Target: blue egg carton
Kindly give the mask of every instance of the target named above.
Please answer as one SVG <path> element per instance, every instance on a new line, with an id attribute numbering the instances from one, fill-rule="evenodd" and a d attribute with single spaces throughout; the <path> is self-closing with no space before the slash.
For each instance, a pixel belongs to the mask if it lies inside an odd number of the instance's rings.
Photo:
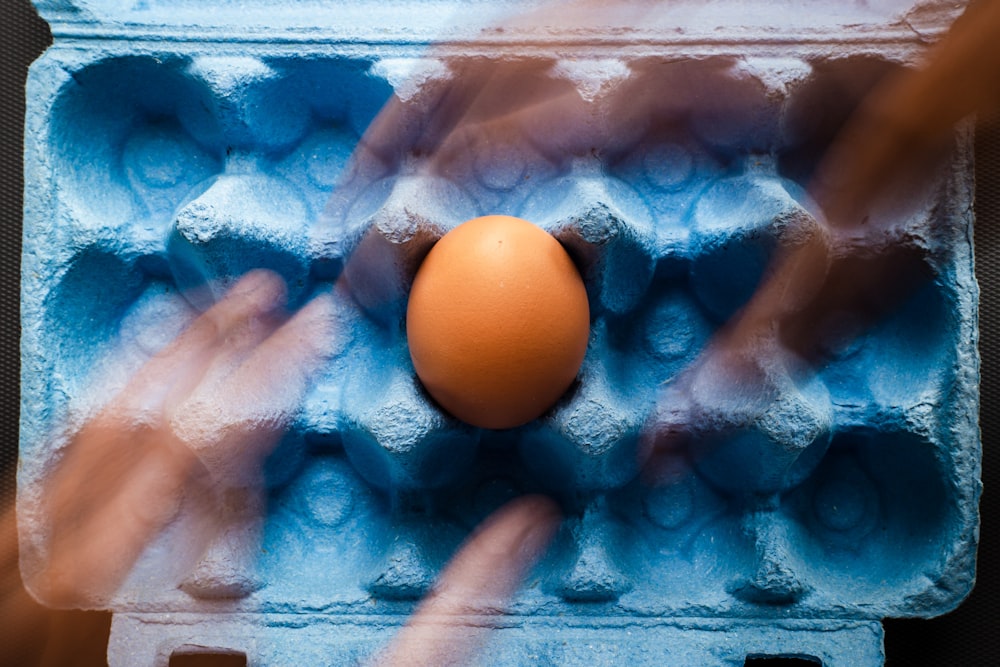
<path id="1" fill-rule="evenodd" d="M 714 334 L 748 300 L 784 238 L 821 227 L 821 215 L 803 187 L 836 126 L 878 74 L 916 62 L 960 10 L 951 2 L 900 2 L 846 10 L 834 1 L 797 14 L 790 3 L 714 3 L 714 13 L 690 0 L 636 24 L 629 11 L 581 16 L 576 30 L 516 20 L 542 3 L 242 1 L 34 0 L 56 41 L 31 70 L 28 87 L 22 310 L 21 462 L 18 481 L 22 571 L 29 586 L 45 560 L 44 486 L 78 422 L 240 276 L 262 266 L 284 277 L 293 306 L 343 277 L 353 288 L 336 313 L 340 340 L 265 468 L 266 507 L 217 539 L 192 571 L 176 571 L 188 526 L 184 512 L 156 539 L 114 599 L 83 605 L 113 609 L 110 665 L 167 665 L 172 655 L 242 652 L 250 665 L 347 664 L 369 657 L 393 636 L 467 534 L 506 499 L 536 491 L 557 498 L 567 515 L 553 545 L 496 625 L 481 665 L 742 665 L 748 658 L 788 656 L 828 666 L 882 664 L 882 618 L 936 616 L 957 606 L 974 584 L 980 486 L 977 287 L 973 273 L 971 132 L 959 128 L 952 153 L 918 206 L 889 213 L 881 249 L 841 239 L 842 274 L 860 274 L 890 247 L 907 290 L 882 304 L 870 322 L 852 312 L 822 312 L 811 320 L 817 362 L 786 350 L 760 359 L 759 391 L 767 403 L 755 416 L 676 386 Z M 503 432 L 473 428 L 442 412 L 424 392 L 410 362 L 403 323 L 408 289 L 422 258 L 440 235 L 469 218 L 496 213 L 521 216 L 552 232 L 579 265 L 591 303 L 591 340 L 576 382 L 552 410 L 525 426 Z M 429 175 L 406 143 L 364 187 L 345 194 L 337 186 L 364 130 L 393 94 L 416 116 L 433 117 L 435 98 L 483 59 L 516 66 L 524 82 L 578 95 L 567 116 L 534 118 L 509 143 L 469 147 L 445 173 Z M 647 119 L 629 115 L 648 91 L 664 91 Z M 639 458 L 653 425 L 655 454 Z"/>

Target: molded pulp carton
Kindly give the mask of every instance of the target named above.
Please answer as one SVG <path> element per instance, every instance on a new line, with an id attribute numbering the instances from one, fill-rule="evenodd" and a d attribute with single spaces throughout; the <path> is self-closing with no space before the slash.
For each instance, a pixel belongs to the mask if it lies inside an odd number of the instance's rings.
<path id="1" fill-rule="evenodd" d="M 839 122 L 879 74 L 916 63 L 962 9 L 957 2 L 901 0 L 830 2 L 678 0 L 634 23 L 634 13 L 581 12 L 571 20 L 524 21 L 538 2 L 261 0 L 34 0 L 56 42 L 32 68 L 28 89 L 23 297 L 23 370 L 19 516 L 23 572 L 28 583 L 44 561 L 47 520 L 42 491 L 76 424 L 243 272 L 263 266 L 285 278 L 293 306 L 338 280 L 358 247 L 371 259 L 355 269 L 353 298 L 338 303 L 339 340 L 264 468 L 261 496 L 188 572 L 174 566 L 187 529 L 184 506 L 112 599 L 84 602 L 115 611 L 109 656 L 112 666 L 166 665 L 173 654 L 243 652 L 251 665 L 341 665 L 364 659 L 394 635 L 466 534 L 508 497 L 537 490 L 557 498 L 567 514 L 553 545 L 496 625 L 481 664 L 741 665 L 752 656 L 793 656 L 830 666 L 881 665 L 882 617 L 936 616 L 955 607 L 973 586 L 979 498 L 977 288 L 973 274 L 971 140 L 961 128 L 947 162 L 916 204 L 890 213 L 883 232 L 913 277 L 906 291 L 865 327 L 843 312 L 816 323 L 824 359 L 814 364 L 778 354 L 764 368 L 767 410 L 751 419 L 730 415 L 725 429 L 692 422 L 655 472 L 639 469 L 637 452 L 674 379 L 753 292 L 787 229 L 814 229 L 822 215 L 806 194 L 806 180 Z M 442 412 L 422 390 L 407 353 L 403 323 L 407 290 L 420 260 L 437 238 L 462 221 L 493 212 L 525 217 L 557 236 L 581 268 L 591 303 L 591 339 L 577 382 L 550 412 L 523 427 L 504 431 L 475 430 Z M 362 188 L 338 188 L 360 137 L 390 96 L 425 118 L 471 65 L 515 66 L 525 86 L 546 86 L 574 97 L 568 116 L 537 118 L 504 144 L 471 144 L 450 169 L 428 174 L 420 151 L 405 143 Z"/>

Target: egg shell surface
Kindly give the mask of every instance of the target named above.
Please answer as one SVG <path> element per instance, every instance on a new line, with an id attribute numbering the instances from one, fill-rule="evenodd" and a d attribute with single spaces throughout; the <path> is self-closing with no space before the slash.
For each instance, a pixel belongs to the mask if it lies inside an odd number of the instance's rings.
<path id="1" fill-rule="evenodd" d="M 512 216 L 494 215 L 473 219 L 451 230 L 436 243 L 418 269 L 409 297 L 406 322 L 409 350 L 417 374 L 429 394 L 450 414 L 472 425 L 493 429 L 512 428 L 526 423 L 545 413 L 569 389 L 583 361 L 589 336 L 589 305 L 584 284 L 570 256 L 556 239 L 532 223 Z"/>

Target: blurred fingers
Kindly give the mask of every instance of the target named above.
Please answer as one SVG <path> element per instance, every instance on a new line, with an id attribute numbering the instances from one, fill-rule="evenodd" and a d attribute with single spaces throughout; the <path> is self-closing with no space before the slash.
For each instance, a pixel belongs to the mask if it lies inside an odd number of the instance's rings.
<path id="1" fill-rule="evenodd" d="M 47 483 L 46 508 L 51 520 L 49 560 L 41 581 L 34 582 L 52 603 L 72 604 L 79 600 L 105 599 L 114 593 L 150 541 L 174 517 L 184 496 L 192 492 L 195 481 L 206 476 L 205 466 L 195 453 L 170 430 L 166 413 L 170 402 L 180 402 L 199 387 L 208 372 L 237 364 L 271 335 L 277 325 L 277 312 L 285 300 L 285 284 L 276 274 L 257 270 L 242 278 L 225 296 L 149 362 L 129 382 L 125 389 L 71 438 L 65 454 Z M 216 422 L 227 417 L 225 412 L 210 416 Z M 216 430 L 232 430 L 230 425 L 216 423 Z"/>
<path id="2" fill-rule="evenodd" d="M 553 500 L 540 496 L 525 496 L 512 501 L 493 514 L 478 528 L 443 571 L 432 593 L 421 605 L 375 664 L 388 666 L 461 665 L 468 664 L 487 637 L 492 627 L 482 617 L 502 613 L 530 570 L 542 556 L 558 529 L 562 515 Z"/>
<path id="3" fill-rule="evenodd" d="M 256 270 L 245 275 L 215 304 L 201 315 L 176 339 L 140 369 L 104 412 L 114 420 L 126 415 L 148 412 L 159 413 L 165 404 L 174 403 L 194 389 L 215 360 L 243 353 L 270 334 L 276 324 L 277 311 L 284 305 L 286 290 L 284 282 L 278 275 L 266 270 Z"/>
<path id="4" fill-rule="evenodd" d="M 973 4 L 932 51 L 926 64 L 917 70 L 902 71 L 887 78 L 863 103 L 836 140 L 821 164 L 811 190 L 826 210 L 831 223 L 836 226 L 863 224 L 865 214 L 875 201 L 903 188 L 919 193 L 920 183 L 947 148 L 956 123 L 974 113 L 998 108 L 997 82 L 1000 77 L 1000 50 L 995 47 L 1000 35 L 1000 2 L 980 2 Z"/>
<path id="5" fill-rule="evenodd" d="M 147 545 L 176 514 L 184 497 L 192 493 L 193 482 L 202 468 L 196 456 L 181 443 L 164 441 L 168 436 L 162 433 L 146 433 L 144 437 L 135 437 L 127 443 L 134 451 L 122 453 L 128 464 L 112 460 L 107 461 L 112 471 L 99 470 L 88 479 L 77 478 L 79 492 L 74 496 L 66 486 L 57 489 L 56 504 L 50 506 L 53 529 L 44 581 L 40 582 L 48 601 L 61 605 L 69 605 L 96 600 L 105 600 L 115 592 Z M 206 492 L 201 504 L 207 504 L 211 494 Z"/>
<path id="6" fill-rule="evenodd" d="M 225 474 L 233 469 L 257 466 L 268 453 L 295 414 L 317 371 L 336 347 L 335 305 L 332 291 L 325 291 L 315 296 L 286 322 L 252 348 L 238 364 L 208 378 L 172 410 L 169 416 L 171 431 L 182 441 L 194 450 L 212 474 Z"/>

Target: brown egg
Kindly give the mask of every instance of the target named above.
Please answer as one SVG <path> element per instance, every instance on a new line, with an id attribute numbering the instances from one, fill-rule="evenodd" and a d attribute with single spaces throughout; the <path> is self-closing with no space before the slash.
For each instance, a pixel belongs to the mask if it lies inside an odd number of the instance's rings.
<path id="1" fill-rule="evenodd" d="M 456 417 L 472 425 L 494 429 L 512 428 L 540 416 L 558 400 L 575 379 L 585 354 L 589 333 L 589 304 L 582 279 L 564 248 L 549 234 L 528 221 L 508 216 L 494 215 L 473 219 L 453 229 L 437 242 L 419 268 L 410 293 L 407 314 L 407 334 L 412 362 L 425 388 L 442 407 Z"/>

